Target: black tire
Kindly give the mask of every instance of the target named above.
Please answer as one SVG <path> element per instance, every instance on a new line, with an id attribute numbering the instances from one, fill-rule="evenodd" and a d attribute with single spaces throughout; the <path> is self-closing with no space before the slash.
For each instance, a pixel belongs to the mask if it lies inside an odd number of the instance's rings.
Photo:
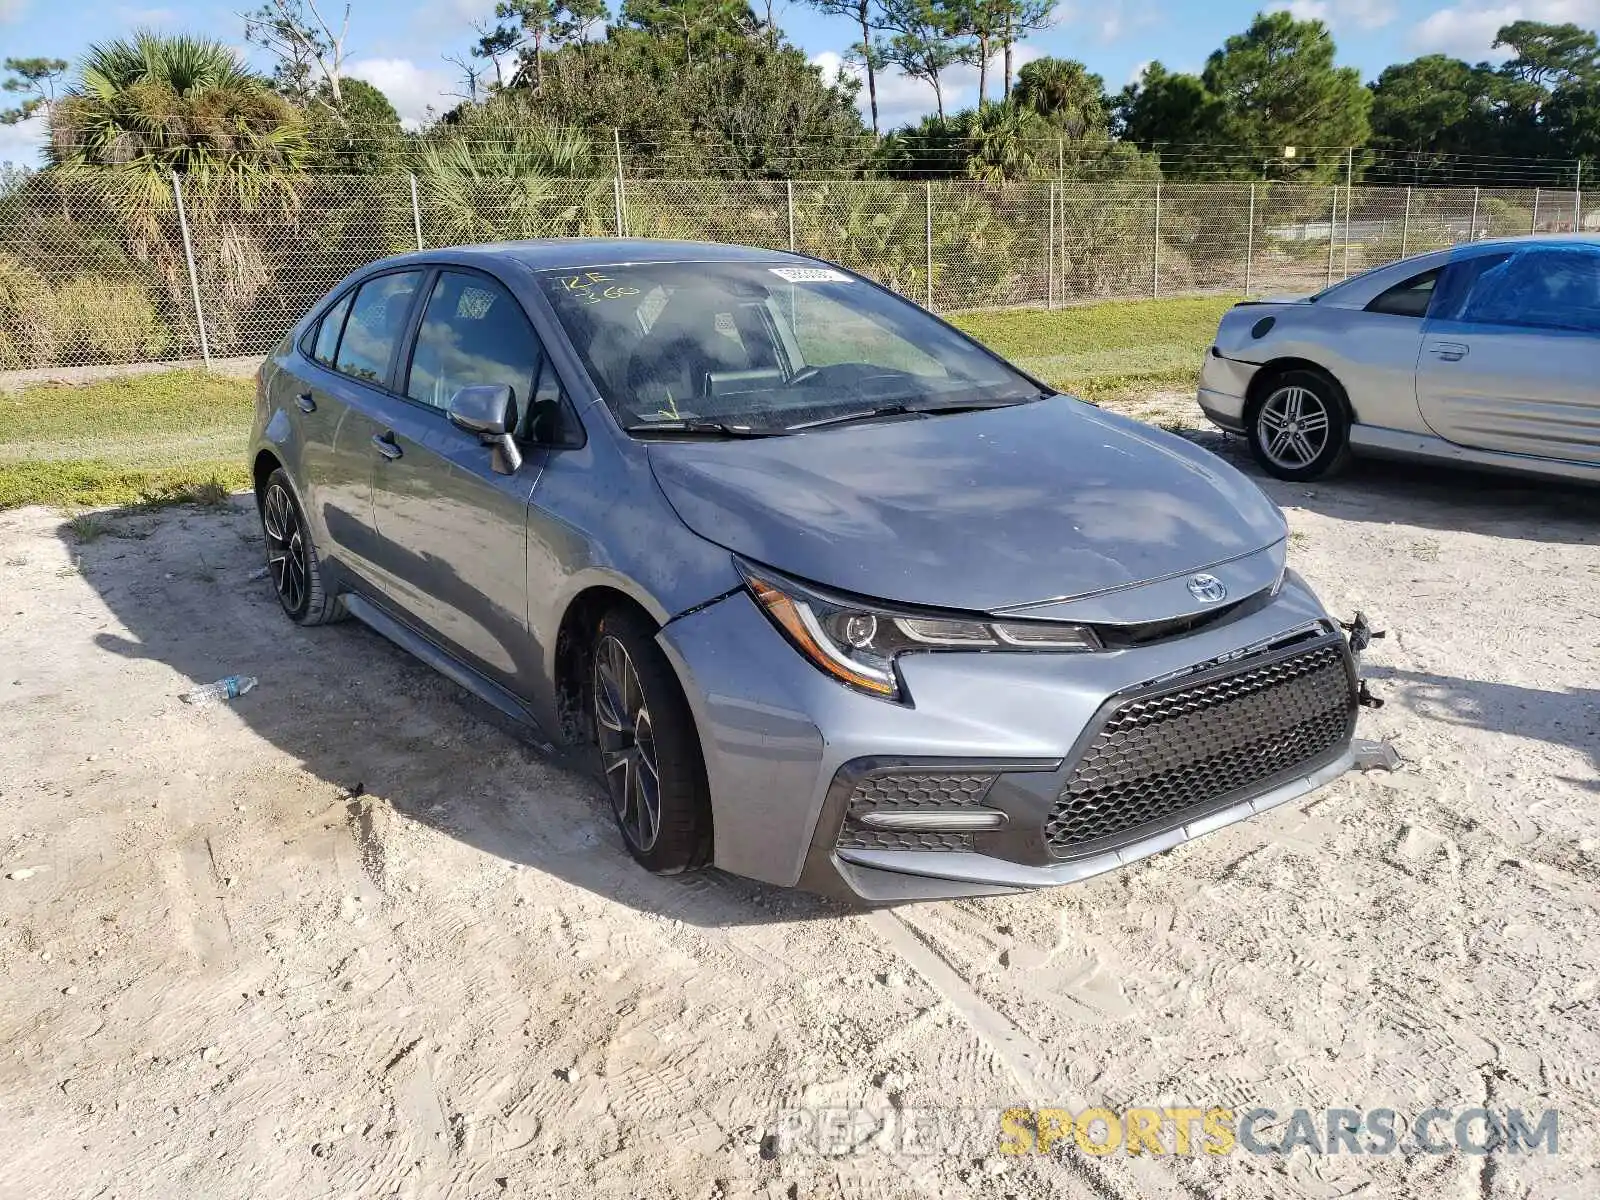
<path id="1" fill-rule="evenodd" d="M 1315 370 L 1295 369 L 1276 375 L 1262 387 L 1246 418 L 1250 449 L 1258 464 L 1269 474 L 1287 481 L 1305 481 L 1332 475 L 1349 463 L 1349 414 L 1342 391 L 1331 378 Z"/>
<path id="2" fill-rule="evenodd" d="M 598 625 L 589 654 L 588 690 L 600 771 L 619 830 L 630 854 L 643 868 L 659 875 L 697 870 L 708 863 L 712 848 L 712 820 L 704 761 L 693 717 L 671 664 L 655 642 L 655 629 L 641 614 L 622 606 L 608 611 Z M 653 772 L 656 807 L 653 819 L 648 809 Z"/>
<path id="3" fill-rule="evenodd" d="M 320 625 L 338 619 L 342 614 L 336 599 L 325 586 L 320 561 L 306 519 L 285 471 L 280 467 L 272 472 L 262 493 L 260 509 L 268 563 L 268 574 L 283 609 L 291 620 L 302 626 Z"/>

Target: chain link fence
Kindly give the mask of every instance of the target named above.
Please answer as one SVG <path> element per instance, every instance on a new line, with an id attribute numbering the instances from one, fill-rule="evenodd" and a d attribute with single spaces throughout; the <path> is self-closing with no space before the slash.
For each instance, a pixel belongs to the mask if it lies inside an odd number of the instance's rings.
<path id="1" fill-rule="evenodd" d="M 376 259 L 421 248 L 527 238 L 624 235 L 737 242 L 816 255 L 867 275 L 936 311 L 1027 306 L 1056 307 L 1095 300 L 1209 293 L 1304 293 L 1408 254 L 1490 237 L 1600 227 L 1600 216 L 1572 190 L 1366 187 L 1338 185 L 1021 181 L 772 181 L 351 176 L 286 177 L 205 185 L 172 177 L 69 176 L 43 171 L 0 176 L 0 371 L 262 356 L 306 309 L 349 272 Z"/>

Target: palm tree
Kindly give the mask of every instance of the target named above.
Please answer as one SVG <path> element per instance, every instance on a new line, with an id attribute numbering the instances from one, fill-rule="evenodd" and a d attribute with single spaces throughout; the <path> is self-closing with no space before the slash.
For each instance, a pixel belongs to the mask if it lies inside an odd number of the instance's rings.
<path id="1" fill-rule="evenodd" d="M 310 153 L 304 118 L 262 78 L 251 73 L 224 42 L 192 36 L 164 36 L 140 30 L 130 38 L 92 45 L 83 60 L 79 78 L 49 114 L 49 169 L 39 174 L 61 193 L 68 220 L 85 229 L 113 230 L 128 270 L 164 299 L 186 345 L 198 346 L 188 294 L 190 276 L 172 180 L 181 176 L 195 280 L 204 299 L 210 346 L 229 352 L 242 344 L 252 313 L 275 270 L 269 250 L 271 235 L 292 221 L 301 204 L 297 182 Z"/>
<path id="2" fill-rule="evenodd" d="M 450 244 L 537 237 L 604 233 L 611 227 L 601 214 L 609 214 L 614 198 L 609 178 L 593 178 L 597 172 L 589 139 L 582 133 L 538 123 L 520 100 L 496 98 L 483 108 L 465 113 L 457 124 L 436 129 L 419 145 L 416 164 L 423 208 L 422 218 L 431 238 Z"/>
<path id="3" fill-rule="evenodd" d="M 242 199 L 258 197 L 265 179 L 300 169 L 309 153 L 304 120 L 297 110 L 240 62 L 233 50 L 220 41 L 187 35 L 163 36 L 141 29 L 131 38 L 92 45 L 83 61 L 80 77 L 51 113 L 49 158 L 62 172 L 113 171 L 160 208 L 174 172 L 189 178 L 200 190 L 226 189 Z"/>

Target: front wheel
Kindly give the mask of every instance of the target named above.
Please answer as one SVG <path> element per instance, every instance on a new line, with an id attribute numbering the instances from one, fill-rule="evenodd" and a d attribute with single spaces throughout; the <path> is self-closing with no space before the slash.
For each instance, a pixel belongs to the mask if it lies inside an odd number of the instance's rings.
<path id="1" fill-rule="evenodd" d="M 1304 481 L 1321 477 L 1341 469 L 1348 459 L 1349 422 L 1341 396 L 1331 380 L 1317 372 L 1293 369 L 1273 380 L 1258 404 L 1254 406 L 1248 424 L 1249 447 L 1259 464 L 1269 473 L 1283 480 Z"/>
<path id="2" fill-rule="evenodd" d="M 700 869 L 709 860 L 712 845 L 709 794 L 702 752 L 691 712 L 669 661 L 657 645 L 649 623 L 633 611 L 618 607 L 605 615 L 596 632 L 591 657 L 590 683 L 595 731 L 602 772 L 618 828 L 631 855 L 644 868 L 660 875 Z"/>

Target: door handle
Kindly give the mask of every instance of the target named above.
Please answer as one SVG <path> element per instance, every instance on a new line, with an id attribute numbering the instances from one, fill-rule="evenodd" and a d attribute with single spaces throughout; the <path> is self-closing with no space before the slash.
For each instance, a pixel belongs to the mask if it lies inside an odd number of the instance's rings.
<path id="1" fill-rule="evenodd" d="M 312 395 L 310 392 L 297 394 L 295 400 L 297 407 L 304 413 L 311 413 L 315 411 L 317 407 Z"/>
<path id="2" fill-rule="evenodd" d="M 1429 347 L 1429 352 L 1444 361 L 1458 361 L 1468 355 L 1470 349 L 1466 344 L 1451 342 L 1434 342 Z"/>
<path id="3" fill-rule="evenodd" d="M 382 434 L 374 435 L 372 440 L 381 455 L 388 460 L 399 459 L 402 455 L 402 448 L 396 443 L 394 433 L 390 430 Z"/>

